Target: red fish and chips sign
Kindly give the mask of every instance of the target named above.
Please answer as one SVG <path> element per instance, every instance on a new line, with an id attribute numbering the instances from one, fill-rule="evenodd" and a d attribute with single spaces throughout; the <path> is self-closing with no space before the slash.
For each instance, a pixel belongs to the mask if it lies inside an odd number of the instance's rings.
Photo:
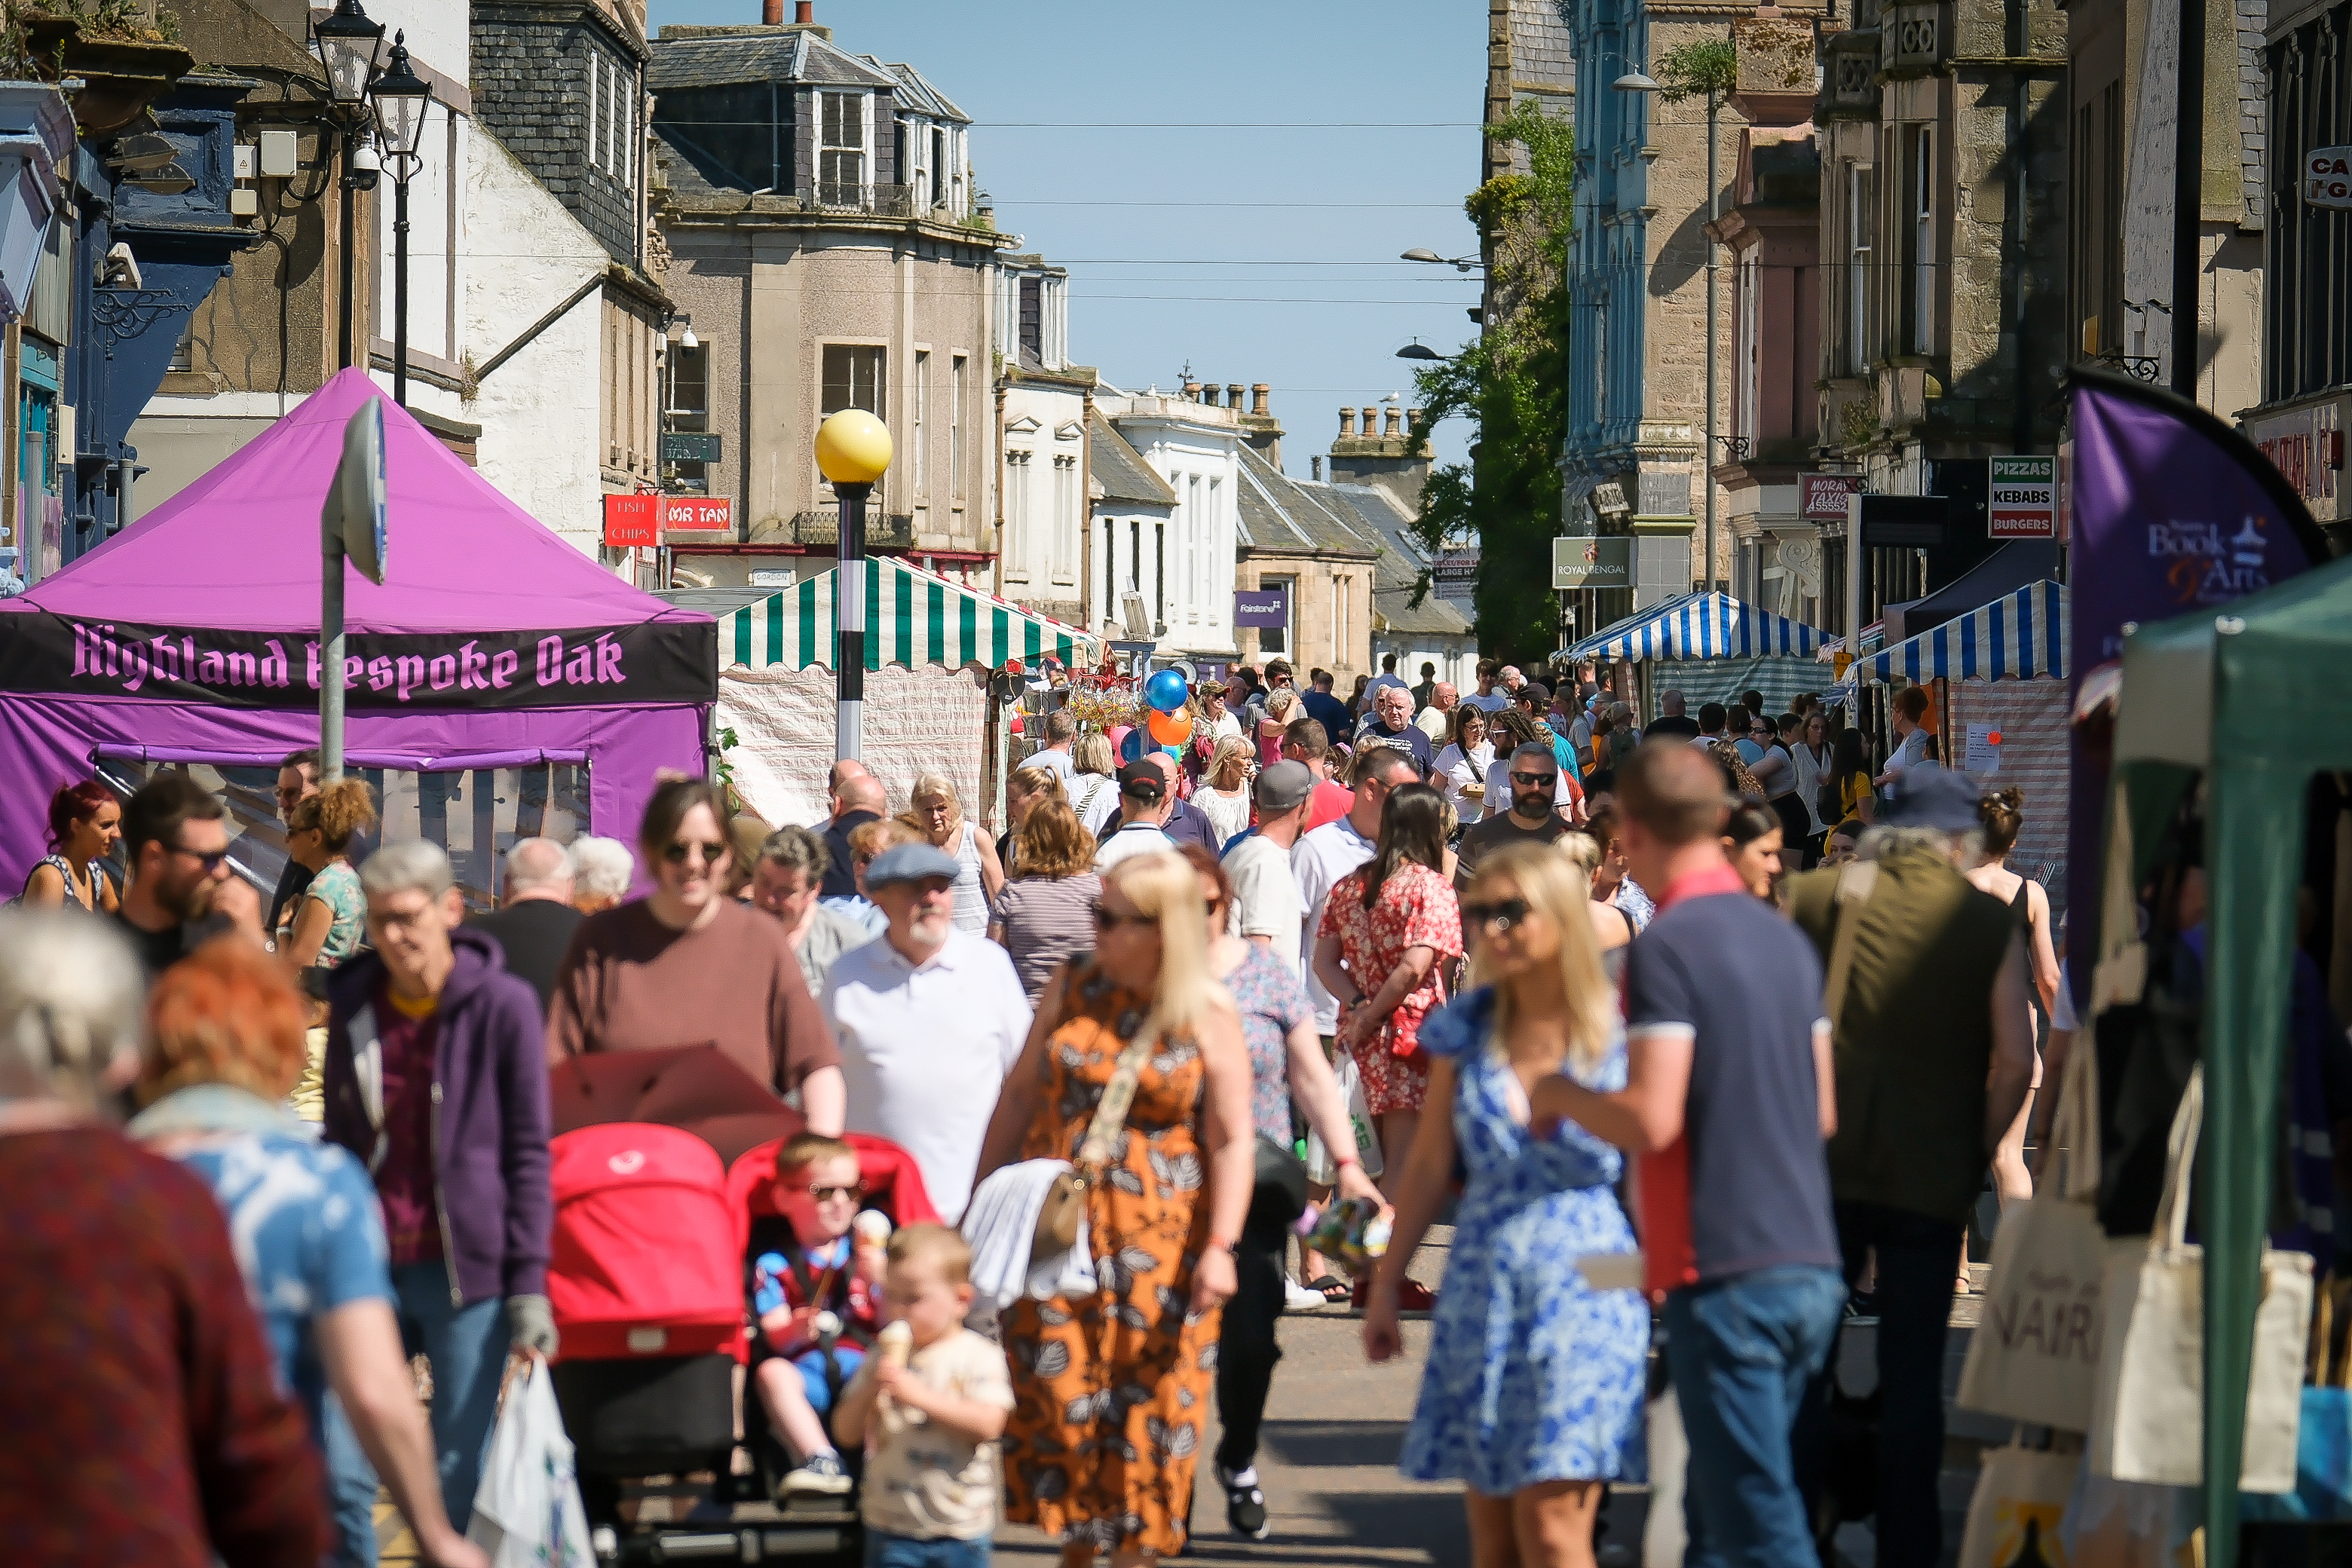
<path id="1" fill-rule="evenodd" d="M 731 531 L 731 498 L 670 497 L 649 493 L 609 494 L 604 497 L 604 543 L 612 548 L 658 547 L 664 531 Z"/>

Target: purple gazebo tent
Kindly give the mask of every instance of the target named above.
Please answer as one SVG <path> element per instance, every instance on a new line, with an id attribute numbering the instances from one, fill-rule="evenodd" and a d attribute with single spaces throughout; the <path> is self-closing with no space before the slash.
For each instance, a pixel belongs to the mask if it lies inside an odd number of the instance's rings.
<path id="1" fill-rule="evenodd" d="M 0 607 L 0 892 L 16 888 L 46 849 L 45 803 L 58 784 L 90 776 L 102 761 L 272 768 L 286 752 L 318 743 L 320 512 L 352 414 L 380 388 L 355 368 L 345 371 L 228 459 L 113 539 Z M 709 615 L 673 606 L 612 576 L 503 495 L 387 398 L 384 412 L 389 540 L 385 584 L 346 579 L 349 764 L 429 774 L 585 764 L 590 830 L 631 840 L 659 768 L 702 773 L 709 707 L 715 700 L 716 629 Z"/>

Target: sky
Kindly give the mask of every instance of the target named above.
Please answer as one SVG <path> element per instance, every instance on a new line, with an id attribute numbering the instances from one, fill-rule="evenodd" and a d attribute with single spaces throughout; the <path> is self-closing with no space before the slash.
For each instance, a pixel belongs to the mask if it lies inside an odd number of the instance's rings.
<path id="1" fill-rule="evenodd" d="M 1188 365 L 1202 381 L 1271 384 L 1271 407 L 1286 425 L 1286 468 L 1300 477 L 1338 432 L 1338 408 L 1412 395 L 1411 364 L 1394 352 L 1414 339 L 1450 353 L 1475 334 L 1476 274 L 1397 259 L 1410 247 L 1449 257 L 1475 254 L 1476 236 L 1461 205 L 1478 180 L 1487 11 L 1483 0 L 1192 0 L 1177 6 L 1129 0 L 816 0 L 816 19 L 845 50 L 912 65 L 975 121 L 970 143 L 977 186 L 993 197 L 997 226 L 1070 271 L 1070 356 L 1126 391 L 1174 390 Z M 757 23 L 760 0 L 652 0 L 648 25 Z M 1441 461 L 1461 460 L 1470 432 L 1459 418 L 1441 426 L 1433 441 Z"/>

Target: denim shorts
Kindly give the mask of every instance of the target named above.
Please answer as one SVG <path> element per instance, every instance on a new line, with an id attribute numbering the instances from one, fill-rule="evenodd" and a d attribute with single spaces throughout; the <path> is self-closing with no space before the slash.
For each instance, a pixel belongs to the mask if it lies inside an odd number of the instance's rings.
<path id="1" fill-rule="evenodd" d="M 900 1536 L 869 1529 L 865 1532 L 864 1568 L 987 1568 L 991 1561 L 991 1541 L 986 1537 L 971 1540 L 919 1538 Z"/>

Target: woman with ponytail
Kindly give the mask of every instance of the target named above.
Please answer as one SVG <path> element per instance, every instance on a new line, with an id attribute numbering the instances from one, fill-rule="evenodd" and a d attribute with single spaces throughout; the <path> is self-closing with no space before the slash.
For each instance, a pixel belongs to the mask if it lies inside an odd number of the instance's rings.
<path id="1" fill-rule="evenodd" d="M 354 837 L 375 824 L 376 814 L 369 786 L 360 779 L 347 778 L 327 785 L 295 806 L 288 826 L 289 853 L 314 874 L 297 908 L 288 935 L 280 942 L 280 950 L 297 968 L 334 969 L 357 951 L 364 933 L 365 900 L 349 856 Z"/>

